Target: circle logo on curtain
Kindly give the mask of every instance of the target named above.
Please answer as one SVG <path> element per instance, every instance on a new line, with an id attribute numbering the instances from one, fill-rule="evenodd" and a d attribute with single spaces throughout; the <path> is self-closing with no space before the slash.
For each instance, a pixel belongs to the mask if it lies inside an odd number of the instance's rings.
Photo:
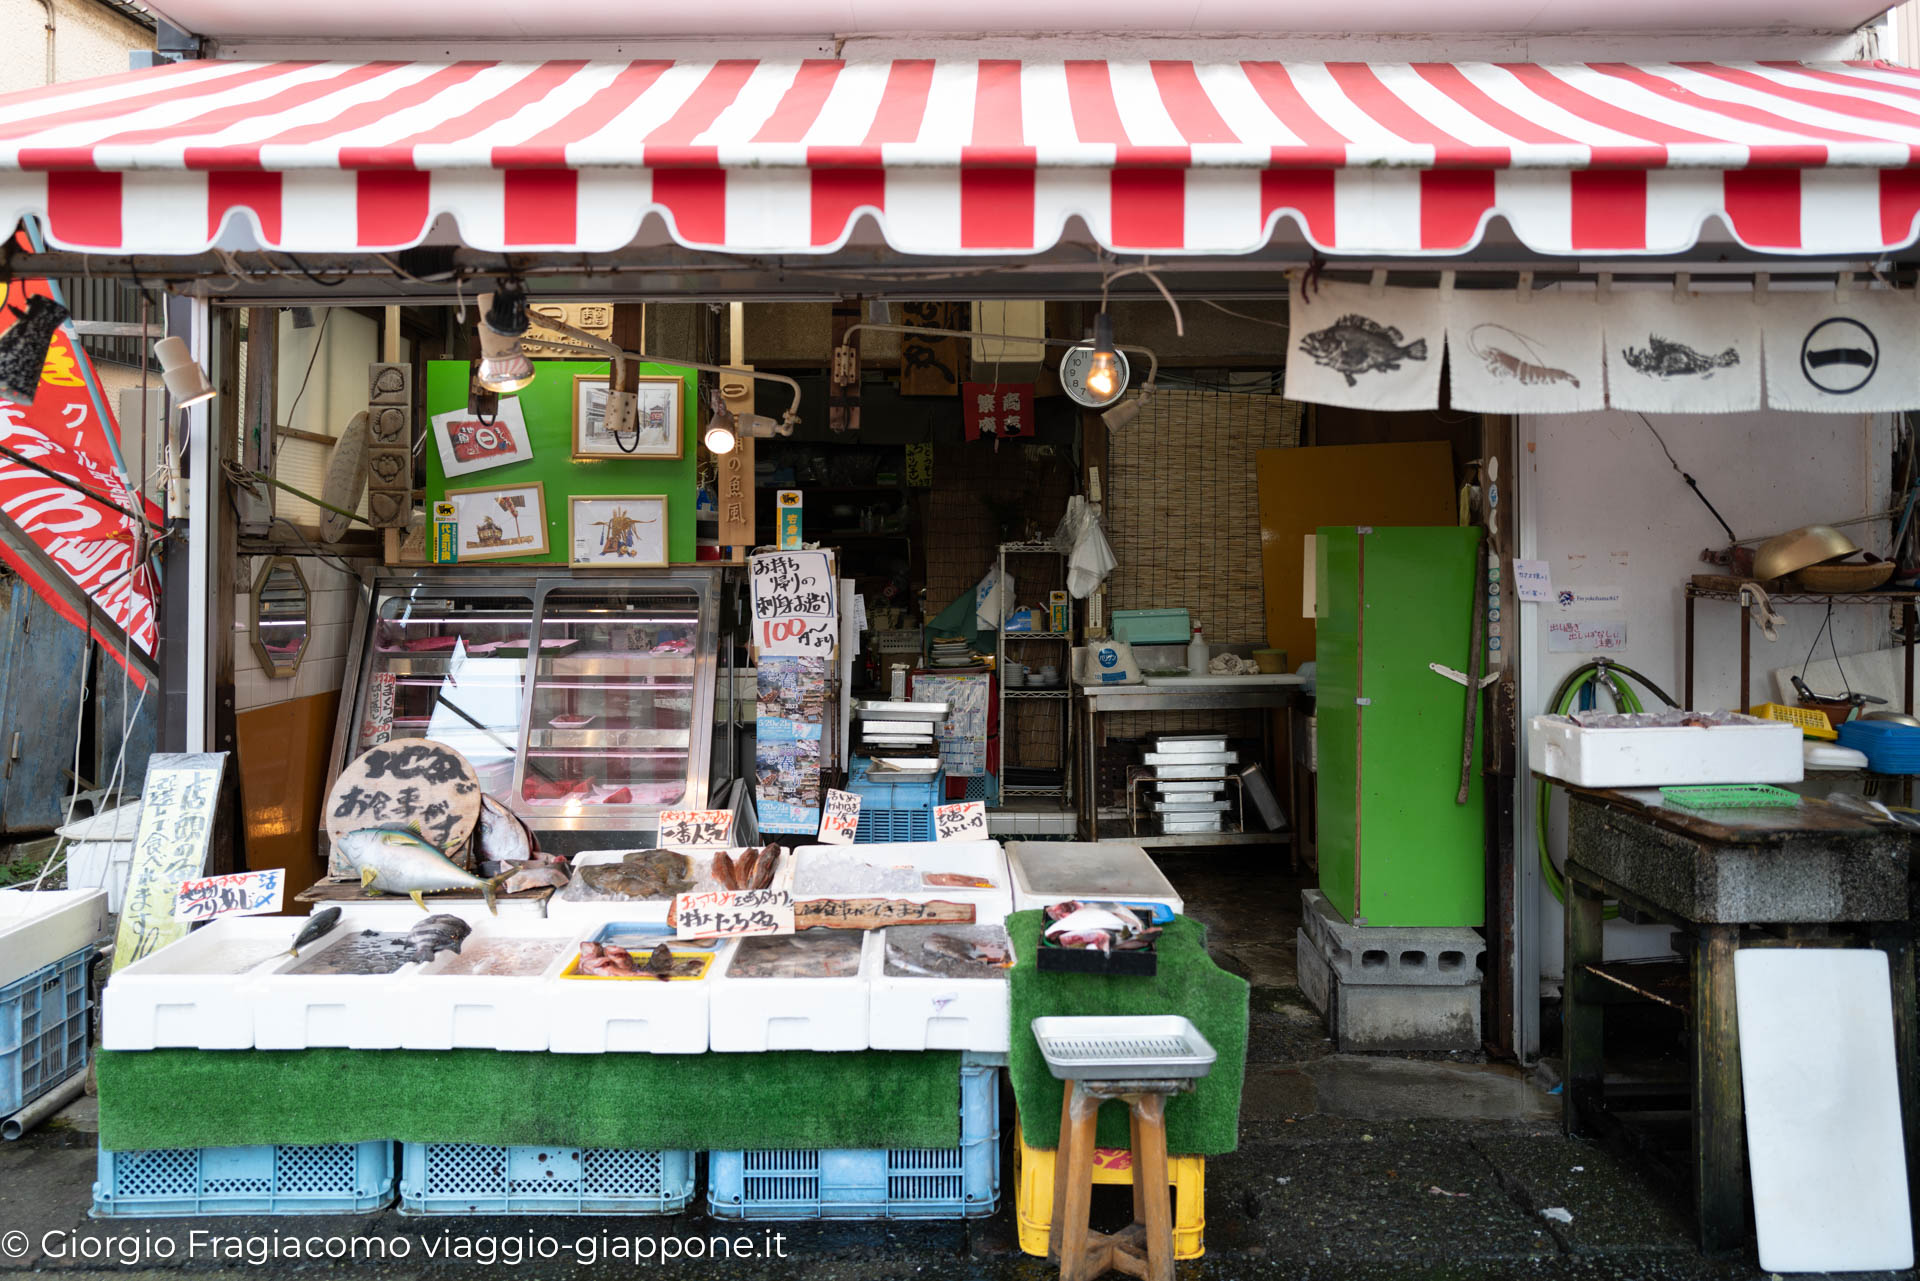
<path id="1" fill-rule="evenodd" d="M 1833 317 L 1821 321 L 1810 330 L 1802 344 L 1800 362 L 1803 375 L 1810 384 L 1829 395 L 1847 395 L 1864 387 L 1874 376 L 1879 361 L 1879 347 L 1876 336 L 1864 323 L 1850 317 Z"/>

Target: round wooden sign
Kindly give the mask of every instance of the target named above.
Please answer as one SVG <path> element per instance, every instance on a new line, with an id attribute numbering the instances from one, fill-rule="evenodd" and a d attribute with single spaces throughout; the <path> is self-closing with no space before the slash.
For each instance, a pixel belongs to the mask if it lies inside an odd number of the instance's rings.
<path id="1" fill-rule="evenodd" d="M 329 840 L 336 845 L 344 836 L 369 827 L 418 825 L 424 838 L 455 860 L 478 824 L 482 807 L 480 783 L 472 766 L 458 750 L 437 741 L 411 738 L 394 740 L 371 748 L 343 769 L 327 797 L 325 825 Z"/>

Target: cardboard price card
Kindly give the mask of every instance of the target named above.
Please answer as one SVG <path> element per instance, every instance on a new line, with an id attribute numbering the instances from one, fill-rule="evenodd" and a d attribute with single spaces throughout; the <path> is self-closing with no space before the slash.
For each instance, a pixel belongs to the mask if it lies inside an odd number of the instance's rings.
<path id="1" fill-rule="evenodd" d="M 818 834 L 819 841 L 824 844 L 849 844 L 853 842 L 858 825 L 861 802 L 860 795 L 834 789 L 827 789 L 825 807 Z"/>
<path id="2" fill-rule="evenodd" d="M 201 922 L 222 916 L 274 913 L 282 907 L 285 886 L 284 869 L 269 869 L 259 871 L 186 880 L 181 884 L 176 898 L 174 915 L 176 919 Z"/>
<path id="3" fill-rule="evenodd" d="M 831 559 L 824 551 L 797 551 L 756 555 L 749 560 L 752 597 L 753 639 L 763 655 L 831 655 L 838 640 L 837 595 Z"/>
<path id="4" fill-rule="evenodd" d="M 989 838 L 984 801 L 971 801 L 935 807 L 933 812 L 936 841 L 983 841 Z"/>
<path id="5" fill-rule="evenodd" d="M 662 848 L 696 848 L 725 847 L 729 845 L 734 816 L 729 810 L 665 810 L 660 813 L 658 840 Z"/>
<path id="6" fill-rule="evenodd" d="M 790 892 L 782 888 L 740 891 L 716 891 L 676 895 L 669 917 L 677 938 L 684 939 L 794 933 L 794 909 Z"/>

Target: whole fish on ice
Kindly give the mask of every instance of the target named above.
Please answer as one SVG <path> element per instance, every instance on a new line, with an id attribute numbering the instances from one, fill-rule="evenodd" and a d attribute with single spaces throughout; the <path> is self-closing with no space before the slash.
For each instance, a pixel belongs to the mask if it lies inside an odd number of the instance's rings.
<path id="1" fill-rule="evenodd" d="M 322 938 L 337 925 L 342 914 L 340 908 L 336 906 L 327 908 L 313 914 L 303 929 L 299 932 L 288 951 L 288 955 L 298 957 L 301 948 Z"/>
<path id="2" fill-rule="evenodd" d="M 358 875 L 364 890 L 409 895 L 424 912 L 428 910 L 421 894 L 428 892 L 467 889 L 481 892 L 490 910 L 497 914 L 495 895 L 498 879 L 486 880 L 456 866 L 413 828 L 373 827 L 350 833 L 338 842 L 336 848 L 347 865 Z"/>
<path id="3" fill-rule="evenodd" d="M 459 917 L 448 914 L 435 914 L 415 923 L 408 933 L 405 945 L 413 949 L 415 961 L 423 964 L 431 961 L 441 951 L 449 950 L 456 954 L 460 954 L 462 941 L 472 933 L 472 927 Z"/>
<path id="4" fill-rule="evenodd" d="M 1307 334 L 1301 340 L 1301 351 L 1317 364 L 1341 374 L 1350 387 L 1358 384 L 1356 374 L 1399 371 L 1403 361 L 1426 361 L 1428 353 L 1425 338 L 1404 345 L 1401 331 L 1358 314 L 1348 314 L 1327 327 Z"/>

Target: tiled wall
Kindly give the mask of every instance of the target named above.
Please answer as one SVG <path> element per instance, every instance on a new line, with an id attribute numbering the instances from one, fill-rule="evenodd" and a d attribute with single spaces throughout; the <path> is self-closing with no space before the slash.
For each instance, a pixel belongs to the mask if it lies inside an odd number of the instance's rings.
<path id="1" fill-rule="evenodd" d="M 247 630 L 236 630 L 234 651 L 236 710 L 243 711 L 340 689 L 345 681 L 346 658 L 359 581 L 312 557 L 298 557 L 297 561 L 306 580 L 312 597 L 312 634 L 297 672 L 291 677 L 273 678 L 264 672 Z M 236 621 L 243 629 L 251 627 L 251 589 L 266 557 L 243 557 L 238 577 L 245 585 L 247 596 L 236 604 Z"/>

